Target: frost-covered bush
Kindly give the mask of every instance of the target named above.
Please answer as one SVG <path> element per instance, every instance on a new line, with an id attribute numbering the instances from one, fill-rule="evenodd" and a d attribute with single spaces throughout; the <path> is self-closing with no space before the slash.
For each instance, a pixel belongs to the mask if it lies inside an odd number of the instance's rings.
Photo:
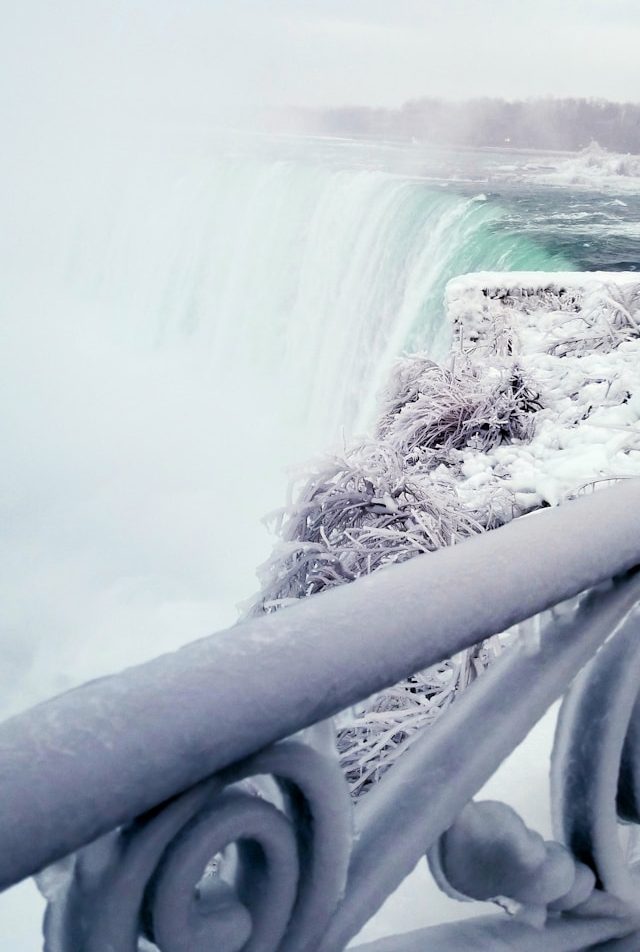
<path id="1" fill-rule="evenodd" d="M 451 451 L 472 447 L 486 453 L 500 443 L 530 438 L 535 413 L 541 406 L 539 396 L 516 364 L 504 370 L 482 377 L 479 368 L 462 359 L 449 370 L 428 360 L 414 358 L 398 368 L 386 395 L 383 411 L 378 428 L 379 435 L 388 440 L 405 456 L 417 451 L 437 451 L 433 456 L 434 463 L 445 460 Z"/>
<path id="2" fill-rule="evenodd" d="M 480 491 L 461 497 L 456 486 L 460 450 L 466 447 L 484 447 L 526 438 L 539 405 L 537 394 L 513 362 L 483 382 L 477 370 L 467 362 L 447 370 L 418 354 L 399 361 L 383 398 L 376 438 L 347 448 L 341 455 L 323 459 L 294 487 L 289 504 L 275 516 L 275 527 L 280 540 L 270 559 L 260 569 L 261 592 L 251 608 L 252 615 L 279 610 L 295 601 L 370 574 L 387 565 L 398 563 L 459 541 L 508 521 L 515 514 L 510 492 Z M 394 763 L 422 727 L 433 722 L 489 662 L 496 646 L 487 644 L 420 673 L 371 699 L 340 718 L 337 740 L 341 761 L 354 796 L 360 795 Z"/>
<path id="3" fill-rule="evenodd" d="M 640 334 L 640 284 L 626 285 L 603 284 L 586 295 L 581 313 L 575 322 L 577 326 L 573 332 L 552 345 L 547 351 L 555 356 L 578 356 L 596 352 L 609 353 L 616 349 L 622 342 L 637 338 Z"/>
<path id="4" fill-rule="evenodd" d="M 385 773 L 407 749 L 418 732 L 435 722 L 472 680 L 488 666 L 500 649 L 499 640 L 493 639 L 475 650 L 463 652 L 453 658 L 427 669 L 371 698 L 364 704 L 343 714 L 338 721 L 337 745 L 341 764 L 353 795 L 357 797 L 363 793 Z"/>
<path id="5" fill-rule="evenodd" d="M 479 276 L 460 279 L 449 292 L 449 316 L 454 323 L 454 354 L 444 367 L 421 355 L 408 356 L 397 362 L 382 398 L 373 439 L 347 447 L 340 455 L 323 459 L 295 486 L 289 504 L 275 520 L 280 542 L 261 574 L 262 590 L 252 610 L 256 613 L 275 611 L 302 597 L 308 597 L 495 527 L 543 505 L 556 504 L 589 486 L 596 489 L 604 480 L 637 474 L 638 456 L 637 422 L 640 411 L 637 359 L 640 332 L 640 281 L 580 278 L 517 275 L 504 281 L 503 292 Z M 423 727 L 434 722 L 492 659 L 502 643 L 498 639 L 447 660 L 384 691 L 340 716 L 336 735 L 340 759 L 354 796 L 363 794 L 397 761 Z"/>
<path id="6" fill-rule="evenodd" d="M 280 542 L 260 573 L 261 590 L 250 611 L 255 614 L 279 610 L 291 603 L 500 525 L 519 515 L 600 487 L 615 478 L 637 478 L 639 459 L 640 380 L 637 367 L 640 332 L 640 282 L 633 276 L 516 273 L 461 276 L 448 284 L 445 306 L 454 331 L 451 362 L 442 367 L 420 353 L 398 360 L 382 398 L 373 439 L 346 447 L 342 454 L 322 460 L 294 485 L 288 505 L 275 517 Z M 497 639 L 419 673 L 339 716 L 337 741 L 341 762 L 354 796 L 365 793 L 405 751 L 421 728 L 432 723 L 489 663 L 505 641 Z"/>
<path id="7" fill-rule="evenodd" d="M 389 440 L 380 439 L 355 446 L 341 456 L 325 459 L 299 488 L 292 502 L 277 515 L 276 529 L 282 541 L 259 573 L 262 586 L 259 603 L 254 611 L 272 611 L 297 598 L 311 595 L 371 573 L 382 566 L 399 562 L 453 543 L 483 530 L 489 511 L 472 510 L 462 504 L 451 482 L 414 478 L 403 456 Z"/>
<path id="8" fill-rule="evenodd" d="M 449 545 L 494 526 L 506 518 L 494 495 L 478 495 L 478 505 L 473 508 L 460 499 L 453 481 L 440 479 L 423 467 L 412 465 L 387 437 L 354 446 L 339 457 L 326 458 L 299 486 L 288 506 L 277 514 L 277 531 L 282 540 L 260 572 L 262 587 L 251 613 L 273 612 L 297 600 L 372 573 L 382 567 Z M 338 722 L 337 742 L 340 759 L 354 796 L 360 795 L 391 766 L 421 728 L 433 722 L 478 672 L 488 664 L 493 648 L 482 646 L 425 671 L 372 698 L 358 708 L 344 714 Z"/>

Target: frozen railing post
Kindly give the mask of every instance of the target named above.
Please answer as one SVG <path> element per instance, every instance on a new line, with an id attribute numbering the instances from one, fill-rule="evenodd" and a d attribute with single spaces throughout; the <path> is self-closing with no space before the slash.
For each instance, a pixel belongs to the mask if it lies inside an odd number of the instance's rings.
<path id="1" fill-rule="evenodd" d="M 426 852 L 441 887 L 452 894 L 484 899 L 503 894 L 519 915 L 475 920 L 373 944 L 375 950 L 448 949 L 579 949 L 633 935 L 640 925 L 631 876 L 613 838 L 618 809 L 625 820 L 637 820 L 635 695 L 640 662 L 636 607 L 640 594 L 640 482 L 628 481 L 366 578 L 281 612 L 245 623 L 128 671 L 85 685 L 0 725 L 0 878 L 3 888 L 58 861 L 40 879 L 50 901 L 46 924 L 47 950 L 54 952 L 132 952 L 143 937 L 164 952 L 204 950 L 341 950 Z M 285 739 L 407 675 L 587 590 L 572 609 L 545 614 L 539 651 L 509 650 L 352 810 L 344 780 L 321 730 Z M 567 695 L 556 747 L 554 782 L 558 843 L 543 843 L 504 805 L 471 804 L 474 793 L 611 634 L 615 633 Z M 584 728 L 594 704 L 611 712 Z"/>

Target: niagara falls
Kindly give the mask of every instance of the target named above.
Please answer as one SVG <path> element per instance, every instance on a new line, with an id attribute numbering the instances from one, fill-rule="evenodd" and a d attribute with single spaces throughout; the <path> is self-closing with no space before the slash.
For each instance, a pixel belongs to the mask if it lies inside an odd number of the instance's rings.
<path id="1" fill-rule="evenodd" d="M 640 540 L 640 13 L 632 3 L 481 3 L 237 1 L 27 0 L 3 6 L 0 22 L 0 306 L 1 470 L 0 479 L 0 948 L 16 952 L 496 952 L 640 951 L 639 590 Z"/>

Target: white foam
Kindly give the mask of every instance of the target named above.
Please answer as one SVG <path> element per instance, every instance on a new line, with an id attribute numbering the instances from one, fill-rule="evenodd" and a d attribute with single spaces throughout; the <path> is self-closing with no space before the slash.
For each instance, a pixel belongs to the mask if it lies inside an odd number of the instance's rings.
<path id="1" fill-rule="evenodd" d="M 588 147 L 569 157 L 558 160 L 549 160 L 552 166 L 542 169 L 530 163 L 526 170 L 528 180 L 538 184 L 577 187 L 596 190 L 632 191 L 637 192 L 640 187 L 640 156 L 611 152 L 592 142 Z"/>

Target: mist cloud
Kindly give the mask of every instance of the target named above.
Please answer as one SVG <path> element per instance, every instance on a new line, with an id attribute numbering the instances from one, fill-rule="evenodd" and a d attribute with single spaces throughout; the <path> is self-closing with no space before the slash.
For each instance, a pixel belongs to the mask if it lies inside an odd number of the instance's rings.
<path id="1" fill-rule="evenodd" d="M 42 120 L 110 122 L 118 120 L 227 121 L 252 110 L 290 105 L 315 106 L 353 104 L 392 106 L 422 95 L 455 98 L 483 95 L 517 98 L 533 96 L 597 96 L 617 100 L 640 100 L 640 79 L 636 55 L 640 38 L 640 11 L 637 4 L 620 0 L 605 4 L 591 0 L 571 0 L 567 3 L 458 0 L 403 0 L 392 5 L 382 0 L 331 0 L 303 4 L 287 0 L 237 0 L 230 2 L 195 0 L 141 0 L 137 3 L 69 0 L 58 6 L 42 0 L 25 0 L 4 9 L 0 52 L 0 107 L 16 126 L 36 113 Z"/>

